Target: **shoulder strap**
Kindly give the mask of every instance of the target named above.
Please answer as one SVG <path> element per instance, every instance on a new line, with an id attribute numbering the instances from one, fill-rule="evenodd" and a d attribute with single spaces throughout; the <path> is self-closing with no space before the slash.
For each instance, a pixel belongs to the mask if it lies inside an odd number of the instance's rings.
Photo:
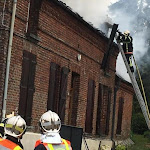
<path id="1" fill-rule="evenodd" d="M 66 150 L 69 150 L 69 147 L 67 141 L 64 139 L 61 140 L 64 142 L 64 143 L 66 147 Z"/>
<path id="2" fill-rule="evenodd" d="M 48 148 L 51 150 L 54 150 L 53 146 L 51 145 L 53 144 L 48 144 Z"/>
<path id="3" fill-rule="evenodd" d="M 23 149 L 19 146 L 17 146 L 12 150 L 21 150 Z"/>
<path id="4" fill-rule="evenodd" d="M 53 145 L 51 144 L 43 143 L 44 146 L 50 150 L 54 150 Z M 66 150 L 70 150 L 69 147 L 69 146 L 66 140 L 64 139 L 62 139 L 63 143 L 65 144 Z"/>

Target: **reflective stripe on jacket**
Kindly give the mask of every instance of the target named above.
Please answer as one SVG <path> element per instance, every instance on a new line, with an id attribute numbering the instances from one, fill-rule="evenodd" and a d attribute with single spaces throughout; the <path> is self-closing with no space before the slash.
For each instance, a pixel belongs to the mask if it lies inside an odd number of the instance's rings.
<path id="1" fill-rule="evenodd" d="M 47 150 L 72 150 L 70 142 L 68 140 L 62 139 L 62 143 L 60 144 L 50 144 L 41 142 L 41 140 L 36 141 L 35 147 L 36 147 L 40 144 L 43 144 Z"/>
<path id="2" fill-rule="evenodd" d="M 2 139 L 4 138 L 0 137 L 0 141 L 4 140 Z"/>
<path id="3" fill-rule="evenodd" d="M 0 123 L 0 127 L 4 127 L 4 123 Z"/>
<path id="4" fill-rule="evenodd" d="M 125 54 L 128 54 L 133 55 L 133 52 L 125 52 Z"/>
<path id="5" fill-rule="evenodd" d="M 0 139 L 0 150 L 22 150 L 22 148 L 18 145 L 9 140 L 5 139 Z"/>

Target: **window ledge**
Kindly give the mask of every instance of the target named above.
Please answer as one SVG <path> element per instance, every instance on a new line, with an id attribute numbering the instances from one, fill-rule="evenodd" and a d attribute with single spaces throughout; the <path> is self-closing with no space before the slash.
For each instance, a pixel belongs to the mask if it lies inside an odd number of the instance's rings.
<path id="1" fill-rule="evenodd" d="M 106 77 L 110 77 L 112 76 L 108 73 L 110 72 L 104 72 L 104 76 Z"/>
<path id="2" fill-rule="evenodd" d="M 36 35 L 31 33 L 27 33 L 26 36 L 28 40 L 33 42 L 36 43 L 40 42 L 42 40 Z"/>

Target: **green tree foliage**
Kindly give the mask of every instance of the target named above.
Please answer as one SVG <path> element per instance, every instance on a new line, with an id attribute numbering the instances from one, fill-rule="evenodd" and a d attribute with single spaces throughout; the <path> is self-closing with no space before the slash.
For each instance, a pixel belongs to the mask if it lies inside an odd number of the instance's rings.
<path id="1" fill-rule="evenodd" d="M 148 130 L 145 120 L 145 118 L 144 118 L 142 113 L 135 113 L 137 114 L 133 114 L 132 119 L 132 131 L 137 134 L 144 134 L 144 132 Z"/>

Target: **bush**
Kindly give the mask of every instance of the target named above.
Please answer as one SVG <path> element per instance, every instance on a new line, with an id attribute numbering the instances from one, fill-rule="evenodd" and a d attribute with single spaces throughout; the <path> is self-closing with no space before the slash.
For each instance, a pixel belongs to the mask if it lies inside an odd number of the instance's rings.
<path id="1" fill-rule="evenodd" d="M 148 130 L 144 117 L 142 113 L 138 113 L 138 114 L 133 115 L 132 120 L 132 129 L 133 133 L 139 134 L 143 134 L 144 132 Z"/>
<path id="2" fill-rule="evenodd" d="M 144 137 L 150 139 L 150 131 L 145 131 L 144 133 Z"/>
<path id="3" fill-rule="evenodd" d="M 120 144 L 116 146 L 115 150 L 126 150 L 127 149 L 124 145 L 120 145 Z"/>

